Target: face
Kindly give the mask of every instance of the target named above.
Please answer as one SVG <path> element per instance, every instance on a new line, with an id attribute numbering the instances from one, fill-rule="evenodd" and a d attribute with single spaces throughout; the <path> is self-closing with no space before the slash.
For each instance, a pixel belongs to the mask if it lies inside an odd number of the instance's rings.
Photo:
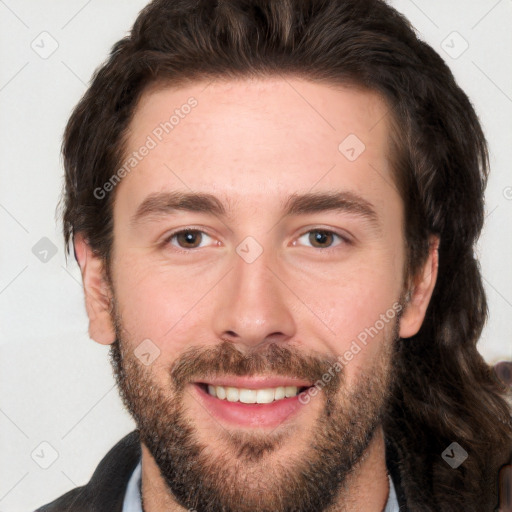
<path id="1" fill-rule="evenodd" d="M 90 315 L 96 339 L 113 344 L 112 355 L 121 394 L 138 425 L 142 438 L 175 500 L 184 507 L 212 511 L 287 511 L 326 510 L 344 491 L 381 422 L 392 381 L 393 342 L 419 328 L 429 296 L 427 289 L 406 313 L 403 308 L 405 247 L 403 203 L 396 189 L 389 158 L 389 129 L 384 102 L 374 93 L 293 79 L 199 83 L 177 89 L 163 88 L 147 91 L 138 106 L 127 138 L 127 155 L 146 153 L 116 187 L 110 292 L 115 306 L 113 316 Z M 164 124 L 176 108 L 178 112 L 171 128 Z"/>

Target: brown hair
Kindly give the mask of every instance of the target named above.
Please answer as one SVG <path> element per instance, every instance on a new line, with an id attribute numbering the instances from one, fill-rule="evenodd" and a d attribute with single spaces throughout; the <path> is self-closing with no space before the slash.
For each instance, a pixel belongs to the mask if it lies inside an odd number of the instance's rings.
<path id="1" fill-rule="evenodd" d="M 439 54 L 418 38 L 407 20 L 381 0 L 155 0 L 140 13 L 129 36 L 116 43 L 107 62 L 95 72 L 91 85 L 73 112 L 66 129 L 63 146 L 65 171 L 64 232 L 67 247 L 74 233 L 82 232 L 94 250 L 109 263 L 112 240 L 112 193 L 102 200 L 95 197 L 94 190 L 102 187 L 115 173 L 123 159 L 126 130 L 142 93 L 153 83 L 164 82 L 175 86 L 189 80 L 290 75 L 332 84 L 355 84 L 380 93 L 389 106 L 394 128 L 396 182 L 405 204 L 409 275 L 414 275 L 427 256 L 429 234 L 440 235 L 438 280 L 423 326 L 417 335 L 398 344 L 399 380 L 383 428 L 400 446 L 403 470 L 416 485 L 407 487 L 416 497 L 413 510 L 474 511 L 492 510 L 497 504 L 497 481 L 500 465 L 512 462 L 510 409 L 504 398 L 506 390 L 475 348 L 487 316 L 487 305 L 480 270 L 472 250 L 483 226 L 488 159 L 486 142 L 473 107 Z M 469 453 L 467 460 L 454 470 L 440 456 L 455 441 Z"/>

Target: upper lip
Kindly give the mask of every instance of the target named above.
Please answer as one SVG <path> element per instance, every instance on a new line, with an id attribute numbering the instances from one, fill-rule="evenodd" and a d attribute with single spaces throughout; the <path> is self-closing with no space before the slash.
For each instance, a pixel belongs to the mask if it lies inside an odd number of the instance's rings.
<path id="1" fill-rule="evenodd" d="M 208 384 L 215 386 L 232 387 L 250 389 L 261 389 L 281 387 L 291 386 L 302 387 L 309 387 L 314 384 L 309 381 L 290 377 L 278 376 L 255 376 L 251 377 L 241 376 L 225 376 L 221 377 L 213 377 L 198 381 L 195 383 Z"/>

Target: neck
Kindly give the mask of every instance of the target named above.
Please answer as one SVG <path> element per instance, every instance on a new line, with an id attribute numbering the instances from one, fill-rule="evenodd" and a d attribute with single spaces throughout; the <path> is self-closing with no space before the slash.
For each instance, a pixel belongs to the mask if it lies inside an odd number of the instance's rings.
<path id="1" fill-rule="evenodd" d="M 387 471 L 383 427 L 379 427 L 376 431 L 369 446 L 355 467 L 353 472 L 348 478 L 335 504 L 325 512 L 383 512 L 388 499 L 389 489 L 389 483 Z"/>
<path id="2" fill-rule="evenodd" d="M 388 498 L 389 487 L 386 464 L 384 437 L 382 427 L 378 427 L 369 446 L 355 467 L 353 472 L 347 480 L 334 505 L 324 512 L 383 512 Z M 168 489 L 156 463 L 146 446 L 142 443 L 142 492 L 144 507 L 144 512 L 189 512 L 190 510 L 178 504 Z"/>

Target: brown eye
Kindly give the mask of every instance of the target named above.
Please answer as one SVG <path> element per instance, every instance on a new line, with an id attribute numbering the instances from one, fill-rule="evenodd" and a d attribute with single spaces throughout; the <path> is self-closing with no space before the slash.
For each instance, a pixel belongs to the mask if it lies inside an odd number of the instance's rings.
<path id="1" fill-rule="evenodd" d="M 328 247 L 332 244 L 333 238 L 334 233 L 327 231 L 315 230 L 309 231 L 309 240 L 314 247 L 318 247 L 323 248 Z"/>
<path id="2" fill-rule="evenodd" d="M 176 245 L 180 248 L 185 249 L 194 249 L 200 247 L 201 243 L 205 237 L 210 238 L 207 234 L 199 230 L 189 230 L 183 230 L 175 233 L 169 237 L 168 242 L 172 245 Z M 177 244 L 172 241 L 176 240 Z"/>
<path id="3" fill-rule="evenodd" d="M 338 245 L 345 243 L 350 243 L 348 239 L 347 239 L 341 235 L 329 230 L 321 229 L 315 229 L 307 232 L 302 235 L 299 239 L 303 239 L 307 236 L 307 241 L 313 248 L 326 249 L 334 248 Z M 335 244 L 336 238 L 340 241 Z"/>

